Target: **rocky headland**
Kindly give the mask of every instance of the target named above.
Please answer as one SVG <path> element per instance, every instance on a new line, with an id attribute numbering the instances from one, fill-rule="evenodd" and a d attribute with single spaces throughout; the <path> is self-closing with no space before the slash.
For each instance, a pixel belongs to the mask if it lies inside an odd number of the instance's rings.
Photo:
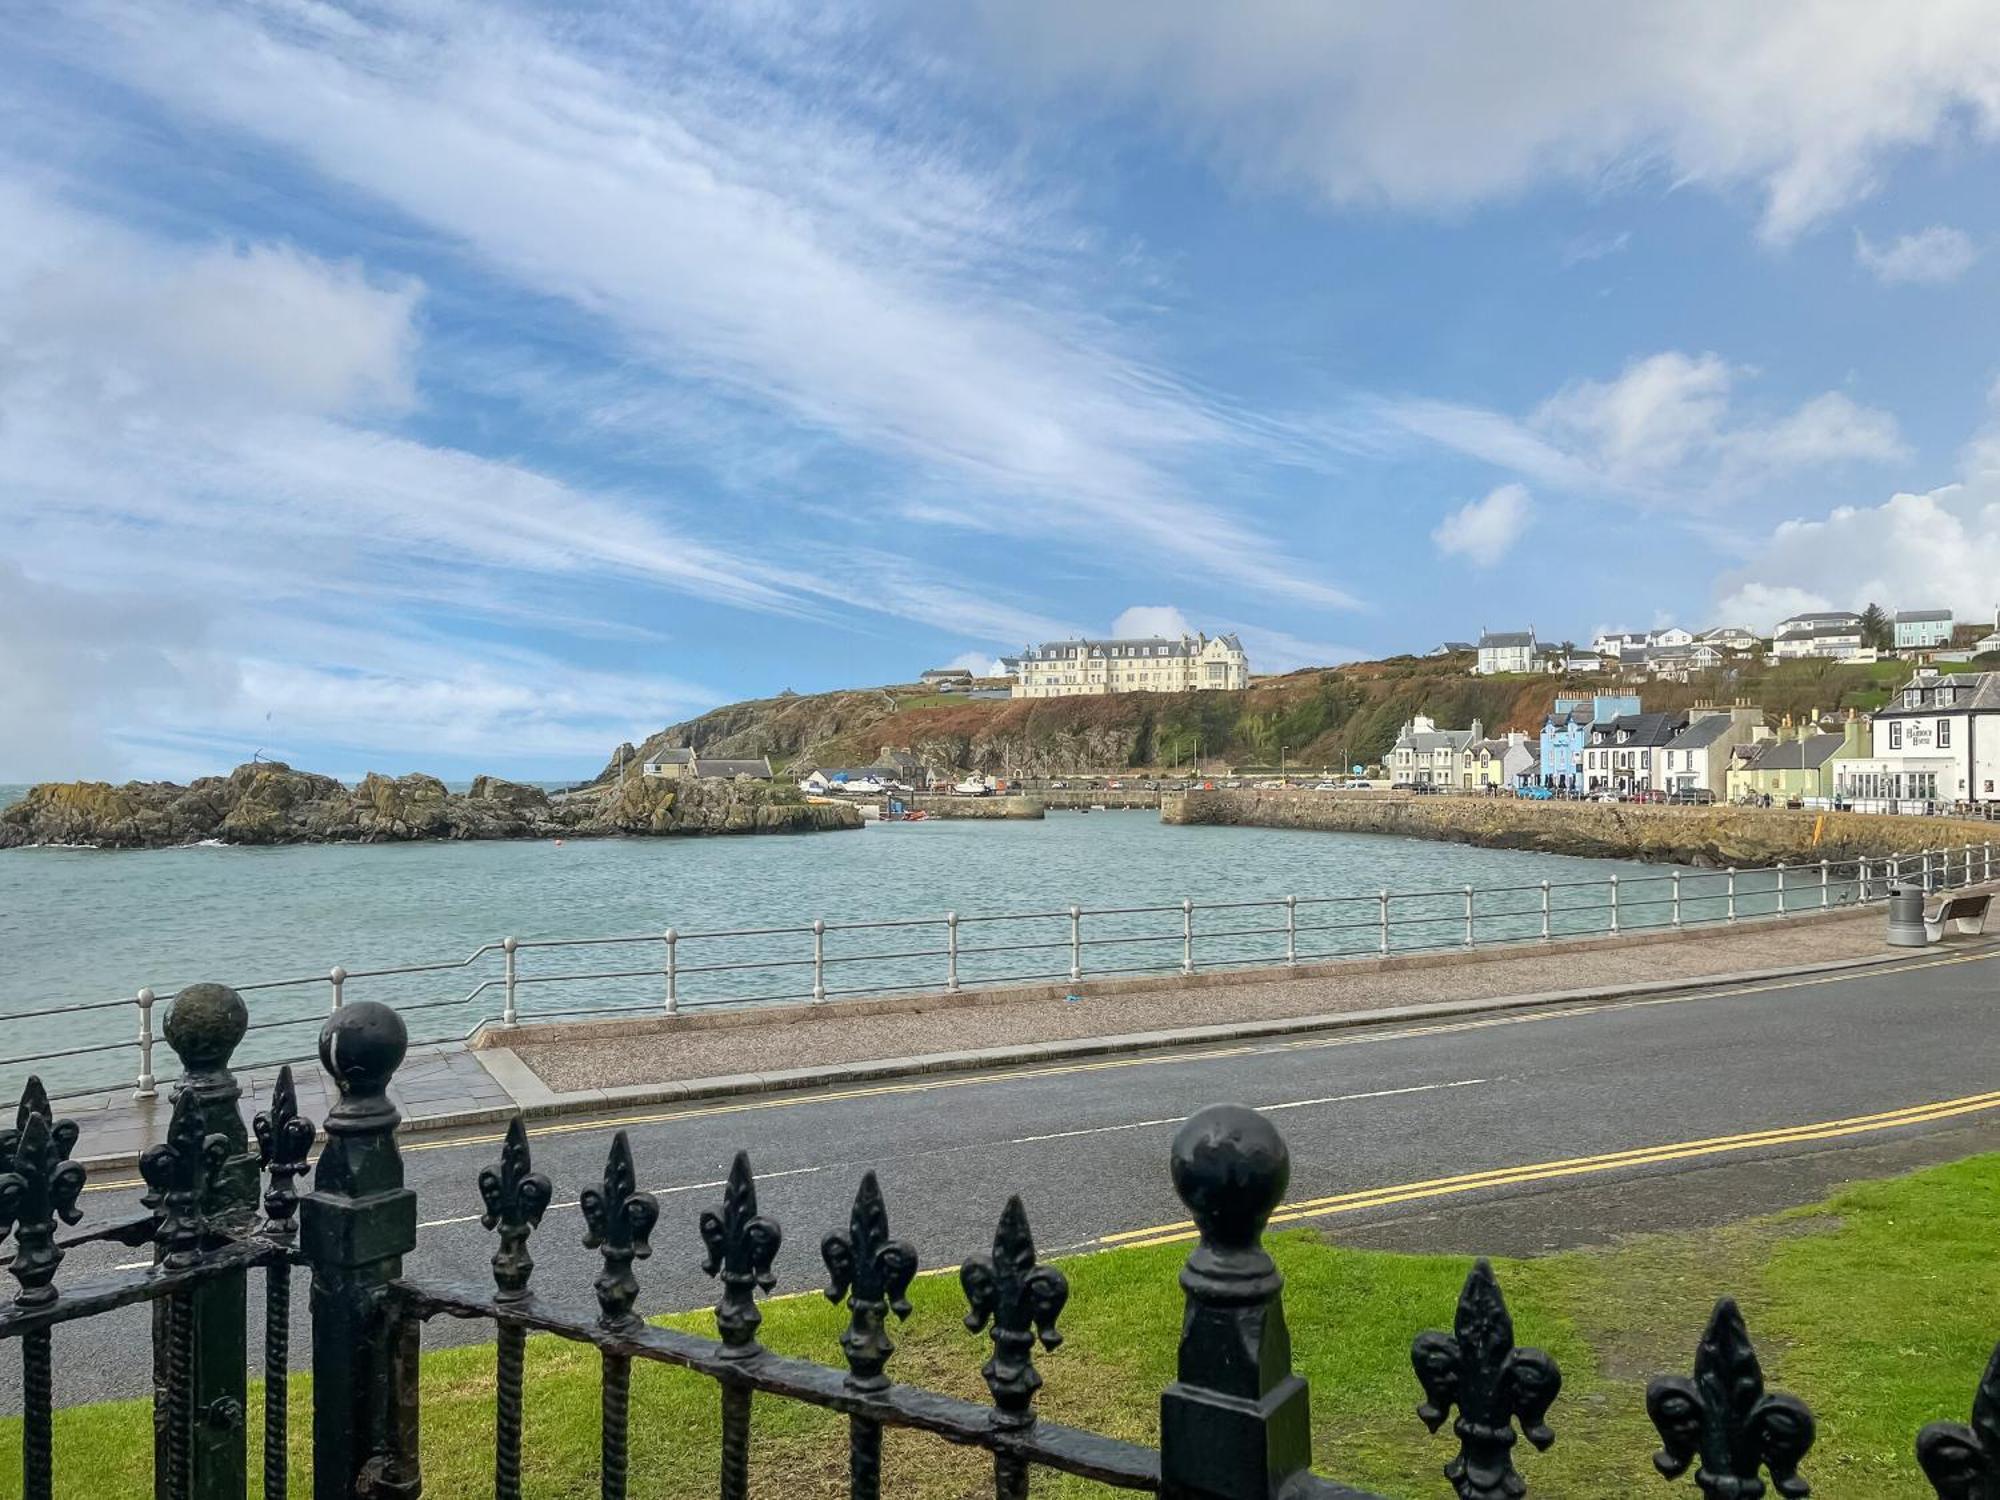
<path id="1" fill-rule="evenodd" d="M 529 785 L 482 775 L 463 793 L 453 793 L 437 778 L 422 774 L 388 777 L 372 773 L 351 788 L 330 777 L 295 770 L 281 762 L 256 762 L 184 785 L 167 782 L 77 782 L 40 784 L 0 813 L 0 848 L 53 844 L 125 849 L 171 847 L 210 840 L 249 845 L 749 833 L 807 832 L 860 827 L 856 808 L 809 803 L 788 783 L 651 779 L 637 776 L 557 797 Z"/>

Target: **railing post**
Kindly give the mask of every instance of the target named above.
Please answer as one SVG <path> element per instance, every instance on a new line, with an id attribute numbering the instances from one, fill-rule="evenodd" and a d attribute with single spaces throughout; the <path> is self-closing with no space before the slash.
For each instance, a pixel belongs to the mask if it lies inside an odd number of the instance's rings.
<path id="1" fill-rule="evenodd" d="M 1869 879 L 1870 869 L 1869 856 L 1863 855 L 1857 859 L 1857 896 L 1859 904 L 1867 904 L 1871 899 L 1871 891 Z"/>
<path id="2" fill-rule="evenodd" d="M 314 1190 L 301 1203 L 301 1250 L 312 1271 L 313 1500 L 414 1497 L 422 1491 L 417 1455 L 416 1377 L 421 1324 L 402 1316 L 389 1288 L 416 1242 L 416 1195 L 406 1188 L 395 1134 L 401 1117 L 385 1092 L 407 1049 L 407 1030 L 397 1013 L 379 1002 L 363 1001 L 330 1018 L 320 1033 L 319 1057 L 341 1095 L 325 1123 L 326 1144 L 317 1162 Z"/>
<path id="3" fill-rule="evenodd" d="M 1820 907 L 1825 910 L 1830 904 L 1830 865 L 1828 859 L 1823 857 L 1820 862 Z"/>
<path id="4" fill-rule="evenodd" d="M 341 965 L 335 965 L 329 971 L 328 976 L 331 992 L 330 1013 L 338 1013 L 344 1003 L 344 983 L 347 977 L 347 971 Z"/>
<path id="5" fill-rule="evenodd" d="M 1543 880 L 1540 884 L 1540 940 L 1546 942 L 1551 940 L 1551 889 L 1549 881 Z"/>
<path id="6" fill-rule="evenodd" d="M 1275 1500 L 1308 1471 L 1311 1457 L 1310 1418 L 1306 1382 L 1294 1372 L 1282 1300 L 1283 1279 L 1261 1242 L 1262 1231 L 1289 1182 L 1289 1157 L 1285 1142 L 1268 1120 L 1241 1105 L 1213 1105 L 1182 1125 L 1172 1144 L 1171 1165 L 1175 1188 L 1196 1222 L 1201 1238 L 1180 1275 L 1186 1305 L 1175 1380 L 1161 1396 L 1161 1495 L 1164 1500 Z"/>
<path id="7" fill-rule="evenodd" d="M 1191 898 L 1184 898 L 1182 903 L 1183 925 L 1183 950 L 1181 970 L 1183 975 L 1190 975 L 1194 972 L 1193 951 L 1194 936 L 1193 929 L 1193 904 Z"/>
<path id="8" fill-rule="evenodd" d="M 153 1021 L 153 1009 L 156 999 L 155 993 L 149 988 L 142 988 L 137 991 L 136 1000 L 139 1015 L 138 1036 L 139 1067 L 133 1095 L 134 1099 L 150 1099 L 158 1096 L 153 1061 L 155 1035 Z"/>
<path id="9" fill-rule="evenodd" d="M 1070 955 L 1071 959 L 1069 979 L 1072 984 L 1079 982 L 1081 977 L 1081 908 L 1073 904 L 1068 911 L 1070 926 Z"/>
<path id="10" fill-rule="evenodd" d="M 959 917 L 955 911 L 948 911 L 945 917 L 947 932 L 947 969 L 946 988 L 948 993 L 957 993 L 960 988 L 958 972 L 959 929 Z"/>
<path id="11" fill-rule="evenodd" d="M 1475 896 L 1473 887 L 1469 885 L 1463 887 L 1463 945 L 1469 947 L 1475 945 Z"/>
<path id="12" fill-rule="evenodd" d="M 1727 870 L 1727 891 L 1726 920 L 1733 923 L 1737 918 L 1737 869 L 1730 866 Z"/>
<path id="13" fill-rule="evenodd" d="M 812 924 L 813 946 L 812 965 L 813 969 L 812 1004 L 824 1004 L 826 997 L 824 970 L 824 937 L 826 925 L 823 919 L 816 918 Z"/>
<path id="14" fill-rule="evenodd" d="M 1297 898 L 1293 895 L 1287 895 L 1284 899 L 1286 910 L 1286 965 L 1295 967 L 1297 960 L 1296 936 L 1297 938 L 1296 911 Z"/>
<path id="15" fill-rule="evenodd" d="M 1378 896 L 1379 942 L 1379 952 L 1385 956 L 1390 950 L 1389 905 L 1390 896 L 1386 889 L 1381 889 Z"/>
<path id="16" fill-rule="evenodd" d="M 662 935 L 665 946 L 665 984 L 664 1013 L 670 1015 L 676 1014 L 678 1010 L 678 960 L 677 955 L 678 933 L 676 928 L 668 927 Z"/>
<path id="17" fill-rule="evenodd" d="M 519 941 L 514 935 L 504 938 L 501 945 L 504 957 L 503 1024 L 510 1027 L 518 1025 L 517 987 L 518 977 L 517 951 Z"/>
<path id="18" fill-rule="evenodd" d="M 1670 915 L 1672 927 L 1678 928 L 1683 925 L 1682 902 L 1682 879 L 1680 870 L 1672 871 L 1670 892 L 1671 898 Z"/>
<path id="19" fill-rule="evenodd" d="M 189 1500 L 241 1500 L 246 1487 L 247 1277 L 239 1269 L 205 1281 L 185 1294 L 186 1367 L 171 1373 L 166 1389 L 156 1386 L 156 1454 L 178 1450 L 186 1454 Z M 205 1146 L 219 1136 L 226 1143 L 216 1169 L 205 1176 L 198 1209 L 204 1247 L 253 1225 L 259 1202 L 259 1165 L 240 1112 L 241 1089 L 228 1064 L 248 1025 L 248 1007 L 234 990 L 218 984 L 196 984 L 174 995 L 161 1031 L 185 1069 L 179 1092 L 193 1100 Z M 156 1464 L 156 1493 L 164 1494 L 176 1479 L 171 1465 Z M 186 1381 L 180 1403 L 173 1402 L 173 1381 Z M 189 1424 L 178 1437 L 173 1431 L 177 1411 Z"/>
<path id="20" fill-rule="evenodd" d="M 1785 879 L 1787 867 L 1785 861 L 1779 861 L 1776 866 L 1776 880 L 1777 914 L 1781 916 L 1786 915 L 1786 892 Z"/>
<path id="21" fill-rule="evenodd" d="M 1609 877 L 1609 930 L 1611 935 L 1618 935 L 1620 928 L 1619 890 L 1620 880 L 1616 874 Z"/>

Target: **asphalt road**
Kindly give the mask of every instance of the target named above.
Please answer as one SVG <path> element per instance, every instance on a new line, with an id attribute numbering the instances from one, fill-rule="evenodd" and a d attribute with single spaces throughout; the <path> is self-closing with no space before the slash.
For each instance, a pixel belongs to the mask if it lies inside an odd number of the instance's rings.
<path id="1" fill-rule="evenodd" d="M 1834 1181 L 2000 1146 L 2000 949 L 1827 978 L 1246 1044 L 551 1122 L 534 1131 L 535 1164 L 555 1181 L 556 1201 L 535 1239 L 537 1288 L 588 1304 L 597 1256 L 583 1249 L 576 1193 L 600 1173 L 612 1130 L 628 1129 L 643 1183 L 661 1196 L 662 1218 L 641 1273 L 647 1314 L 711 1303 L 695 1226 L 739 1145 L 751 1149 L 763 1209 L 785 1225 L 779 1291 L 805 1291 L 820 1283 L 819 1236 L 843 1223 L 862 1170 L 877 1169 L 896 1233 L 913 1242 L 926 1266 L 950 1266 L 987 1244 L 1007 1194 L 1021 1193 L 1043 1254 L 1174 1237 L 1184 1226 L 1167 1174 L 1168 1143 L 1179 1120 L 1207 1103 L 1230 1099 L 1269 1111 L 1292 1145 L 1292 1183 L 1279 1222 L 1320 1225 L 1360 1240 L 1417 1248 L 1531 1251 L 1809 1202 Z M 492 1240 L 478 1225 L 477 1170 L 496 1154 L 497 1132 L 409 1139 L 404 1156 L 423 1224 L 408 1276 L 485 1279 Z M 58 1330 L 57 1396 L 64 1403 L 145 1392 L 144 1316 L 124 1314 Z M 91 1245 L 72 1252 L 65 1281 L 137 1259 L 132 1251 Z M 86 1194 L 92 1217 L 131 1212 L 137 1194 L 122 1175 Z M 425 1335 L 432 1345 L 483 1337 L 484 1326 L 438 1322 Z M 11 1359 L 0 1395 L 18 1411 Z"/>

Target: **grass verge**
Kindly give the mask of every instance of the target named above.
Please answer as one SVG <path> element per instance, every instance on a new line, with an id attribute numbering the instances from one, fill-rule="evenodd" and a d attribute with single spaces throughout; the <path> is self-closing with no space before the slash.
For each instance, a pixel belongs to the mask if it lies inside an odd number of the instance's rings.
<path id="1" fill-rule="evenodd" d="M 1519 1452 L 1532 1494 L 1545 1500 L 1590 1500 L 1657 1489 L 1642 1393 L 1652 1374 L 1685 1370 L 1714 1297 L 1739 1297 L 1772 1384 L 1805 1397 L 1820 1418 L 1820 1438 L 1804 1469 L 1821 1500 L 1927 1500 L 1911 1455 L 1915 1430 L 1934 1417 L 1964 1415 L 2000 1323 L 2000 1155 L 1988 1155 L 1890 1180 L 1860 1184 L 1813 1208 L 1697 1234 L 1651 1236 L 1607 1249 L 1496 1263 L 1521 1339 L 1548 1347 L 1566 1374 L 1550 1453 Z M 1319 1469 L 1389 1496 L 1431 1500 L 1448 1492 L 1438 1473 L 1452 1445 L 1416 1423 L 1408 1344 L 1418 1329 L 1448 1325 L 1465 1259 L 1396 1255 L 1335 1247 L 1306 1231 L 1273 1236 L 1272 1248 L 1284 1270 L 1297 1365 L 1311 1382 Z M 1062 1349 L 1042 1359 L 1048 1417 L 1148 1443 L 1155 1438 L 1157 1393 L 1172 1376 L 1183 1246 L 1076 1257 L 1064 1265 L 1073 1286 Z M 550 1338 L 530 1341 L 526 1493 L 579 1500 L 596 1493 L 596 1356 Z M 713 1386 L 667 1367 L 640 1366 L 634 1371 L 632 1495 L 650 1500 L 712 1495 L 717 1432 Z M 491 1346 L 438 1351 L 424 1361 L 423 1451 L 427 1495 L 450 1498 L 491 1493 Z M 139 1401 L 67 1409 L 56 1416 L 59 1495 L 140 1495 L 150 1491 L 150 1406 Z M 838 1418 L 785 1402 L 757 1403 L 754 1490 L 762 1496 L 833 1497 L 845 1494 L 845 1435 Z M 977 1369 L 984 1347 L 964 1332 L 955 1280 L 924 1277 L 892 1368 L 905 1380 L 983 1400 Z M 982 1455 L 892 1432 L 885 1452 L 889 1490 L 919 1500 L 991 1493 Z M 836 1362 L 842 1315 L 816 1297 L 771 1303 L 764 1332 L 773 1349 Z M 19 1420 L 0 1423 L 0 1497 L 19 1494 Z M 1110 1492 L 1049 1476 L 1037 1479 L 1037 1495 L 1083 1496 Z M 305 1428 L 310 1382 L 294 1381 L 295 1428 Z M 295 1431 L 294 1493 L 304 1491 L 305 1432 Z M 698 1331 L 713 1330 L 705 1314 L 664 1320 Z M 250 1430 L 262 1421 L 256 1392 Z"/>

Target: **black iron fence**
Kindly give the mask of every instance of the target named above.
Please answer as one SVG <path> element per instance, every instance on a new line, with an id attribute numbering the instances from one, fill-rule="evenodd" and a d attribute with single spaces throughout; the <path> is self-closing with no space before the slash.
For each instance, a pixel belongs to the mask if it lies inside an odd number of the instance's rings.
<path id="1" fill-rule="evenodd" d="M 715 1381 L 722 1420 L 717 1467 L 723 1500 L 749 1495 L 751 1412 L 757 1398 L 802 1402 L 847 1416 L 851 1495 L 880 1494 L 884 1429 L 910 1429 L 990 1452 L 995 1496 L 1026 1497 L 1036 1468 L 1187 1500 L 1371 1500 L 1367 1492 L 1312 1474 L 1307 1387 L 1292 1367 L 1280 1276 L 1261 1238 L 1289 1180 L 1288 1148 L 1267 1119 L 1241 1106 L 1215 1105 L 1187 1120 L 1173 1141 L 1170 1172 L 1200 1238 L 1185 1264 L 1177 1377 L 1160 1396 L 1158 1449 L 1037 1419 L 1037 1349 L 1055 1349 L 1069 1287 L 1059 1267 L 1040 1264 L 1022 1200 L 1006 1200 L 990 1248 L 959 1267 L 969 1327 L 989 1337 L 988 1406 L 897 1382 L 888 1371 L 919 1252 L 894 1234 L 875 1174 L 863 1175 L 848 1221 L 820 1241 L 831 1297 L 847 1307 L 843 1368 L 777 1355 L 759 1344 L 758 1292 L 770 1290 L 784 1233 L 760 1208 L 748 1156 L 736 1155 L 719 1203 L 700 1216 L 704 1269 L 718 1281 L 717 1340 L 646 1324 L 633 1312 L 659 1209 L 639 1183 L 627 1136 L 614 1135 L 602 1179 L 579 1194 L 589 1245 L 602 1255 L 593 1311 L 533 1287 L 532 1238 L 555 1193 L 518 1118 L 478 1184 L 495 1242 L 490 1286 L 404 1278 L 401 1258 L 416 1246 L 417 1198 L 405 1185 L 388 1085 L 408 1042 L 397 1013 L 371 1001 L 342 1008 L 323 1029 L 319 1057 L 340 1091 L 307 1195 L 294 1192 L 318 1132 L 298 1112 L 288 1071 L 249 1134 L 228 1060 L 248 1021 L 240 996 L 210 984 L 177 995 L 165 1031 L 185 1067 L 166 1140 L 143 1155 L 144 1213 L 76 1234 L 85 1170 L 69 1158 L 78 1134 L 32 1081 L 0 1143 L 0 1239 L 11 1233 L 17 1296 L 0 1314 L 0 1341 L 17 1343 L 22 1363 L 22 1493 L 31 1500 L 53 1496 L 52 1352 L 57 1327 L 141 1303 L 153 1309 L 156 1496 L 171 1500 L 233 1500 L 244 1495 L 252 1445 L 246 1431 L 250 1271 L 264 1269 L 264 1495 L 287 1495 L 291 1282 L 300 1267 L 310 1273 L 314 1500 L 411 1500 L 420 1495 L 421 1327 L 436 1315 L 492 1322 L 497 1345 L 493 1494 L 520 1496 L 525 1336 L 536 1331 L 596 1348 L 601 1359 L 601 1495 L 626 1494 L 632 1362 L 674 1364 Z M 1518 1346 L 1492 1268 L 1481 1260 L 1463 1285 L 1452 1331 L 1419 1333 L 1411 1351 L 1421 1419 L 1434 1433 L 1450 1419 L 1458 1451 L 1442 1471 L 1460 1500 L 1518 1500 L 1528 1488 L 1514 1461 L 1518 1438 L 1547 1449 L 1562 1376 L 1547 1353 Z M 1814 1441 L 1814 1417 L 1798 1398 L 1767 1390 L 1740 1312 L 1721 1301 L 1695 1353 L 1692 1375 L 1655 1379 L 1645 1401 L 1662 1443 L 1653 1463 L 1668 1480 L 1689 1471 L 1709 1500 L 1808 1495 L 1800 1469 Z M 2000 1498 L 2000 1349 L 1977 1386 L 1972 1424 L 1934 1423 L 1917 1436 L 1914 1455 L 1942 1500 Z M 58 1288 L 64 1250 L 87 1239 L 153 1247 L 152 1266 Z"/>

